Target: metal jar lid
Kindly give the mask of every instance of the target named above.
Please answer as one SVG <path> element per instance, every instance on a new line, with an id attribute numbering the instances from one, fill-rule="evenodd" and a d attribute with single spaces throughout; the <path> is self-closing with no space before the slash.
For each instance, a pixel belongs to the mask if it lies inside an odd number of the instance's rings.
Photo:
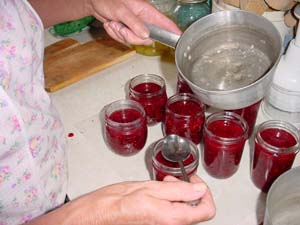
<path id="1" fill-rule="evenodd" d="M 206 0 L 179 0 L 179 2 L 184 3 L 202 3 L 208 1 Z"/>

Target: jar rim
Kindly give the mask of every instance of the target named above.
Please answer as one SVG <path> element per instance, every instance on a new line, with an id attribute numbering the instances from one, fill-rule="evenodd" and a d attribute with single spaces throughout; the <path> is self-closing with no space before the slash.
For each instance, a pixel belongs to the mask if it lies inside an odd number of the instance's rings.
<path id="1" fill-rule="evenodd" d="M 127 130 L 134 129 L 146 120 L 146 113 L 144 109 L 141 104 L 133 100 L 127 99 L 121 99 L 123 100 L 118 100 L 113 102 L 109 104 L 104 107 L 106 124 L 110 126 L 119 126 L 125 129 L 129 129 Z M 140 114 L 141 112 L 141 117 L 138 118 L 130 122 L 121 123 L 112 120 L 108 118 L 112 113 L 122 109 L 132 109 L 137 110 Z"/>
<path id="2" fill-rule="evenodd" d="M 159 95 L 163 94 L 166 90 L 166 86 L 165 81 L 162 77 L 156 74 L 148 74 L 144 73 L 146 74 L 140 74 L 130 79 L 129 84 L 129 92 L 133 93 L 134 95 L 141 96 L 148 98 Z M 135 84 L 133 83 L 140 79 L 146 81 L 143 83 L 154 83 L 160 86 L 162 88 L 158 90 L 157 91 L 149 93 L 142 93 L 135 90 L 134 91 L 134 87 L 144 82 L 139 82 Z"/>
<path id="3" fill-rule="evenodd" d="M 185 101 L 189 101 L 194 102 L 200 106 L 202 110 L 202 111 L 192 116 L 199 116 L 205 115 L 205 104 L 197 98 L 194 94 L 188 93 L 177 93 L 179 94 L 175 94 L 172 96 L 167 100 L 165 109 L 166 113 L 169 112 L 173 113 L 175 117 L 180 118 L 187 118 L 191 117 L 191 115 L 185 115 L 179 114 L 175 112 L 174 112 L 168 108 L 168 106 L 174 103 L 182 100 Z"/>
<path id="4" fill-rule="evenodd" d="M 246 140 L 248 137 L 248 133 L 249 127 L 245 119 L 238 114 L 233 112 L 227 111 L 224 111 L 220 112 L 212 113 L 212 114 L 208 116 L 204 124 L 204 132 L 205 132 L 216 140 L 221 142 L 224 144 L 231 144 L 241 140 Z M 243 128 L 243 133 L 241 136 L 237 137 L 230 138 L 226 137 L 222 137 L 218 136 L 215 134 L 210 130 L 209 131 L 208 125 L 212 122 L 222 120 L 227 121 L 231 120 L 234 119 L 234 122 L 239 125 Z"/>
<path id="5" fill-rule="evenodd" d="M 179 2 L 184 3 L 192 3 L 190 4 L 197 3 L 202 3 L 208 1 L 206 0 L 179 0 Z"/>
<path id="6" fill-rule="evenodd" d="M 273 153 L 277 153 L 279 152 L 283 154 L 297 153 L 299 150 L 299 131 L 295 126 L 290 123 L 286 121 L 278 120 L 268 120 L 259 125 L 255 137 L 255 142 L 259 142 L 263 147 L 267 147 L 265 149 Z M 279 129 L 285 131 L 290 134 L 295 138 L 296 142 L 296 144 L 292 146 L 288 147 L 277 147 L 267 142 L 262 138 L 261 133 L 264 130 L 269 129 L 272 128 Z"/>

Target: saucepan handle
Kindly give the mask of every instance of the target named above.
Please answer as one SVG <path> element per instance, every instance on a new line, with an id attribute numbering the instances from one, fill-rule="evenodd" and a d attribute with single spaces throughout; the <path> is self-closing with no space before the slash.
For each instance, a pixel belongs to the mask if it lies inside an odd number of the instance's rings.
<path id="1" fill-rule="evenodd" d="M 151 39 L 159 42 L 170 47 L 175 48 L 180 37 L 181 36 L 174 33 L 168 31 L 156 26 L 155 25 L 146 23 L 146 25 L 148 28 L 150 32 L 150 37 Z"/>

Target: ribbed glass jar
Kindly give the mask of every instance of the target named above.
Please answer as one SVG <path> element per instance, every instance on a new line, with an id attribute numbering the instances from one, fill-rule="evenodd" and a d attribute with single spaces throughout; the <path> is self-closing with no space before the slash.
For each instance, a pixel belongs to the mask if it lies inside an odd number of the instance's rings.
<path id="1" fill-rule="evenodd" d="M 260 189 L 265 192 L 267 192 L 274 181 L 283 173 L 291 168 L 293 164 L 296 155 L 299 150 L 299 131 L 296 127 L 289 123 L 284 121 L 274 120 L 270 120 L 261 124 L 258 128 L 255 135 L 255 142 L 253 154 L 251 158 L 251 177 L 254 184 Z"/>
<path id="2" fill-rule="evenodd" d="M 231 112 L 217 112 L 210 115 L 207 119 L 204 126 L 204 131 L 203 138 L 204 148 L 202 154 L 202 159 L 203 165 L 207 172 L 212 176 L 218 178 L 227 178 L 233 175 L 238 169 L 239 165 L 242 155 L 248 131 L 248 126 L 246 122 L 242 117 L 235 113 Z"/>
<path id="3" fill-rule="evenodd" d="M 112 103 L 104 107 L 104 125 L 105 123 L 104 131 L 104 135 L 105 141 L 111 150 L 120 155 L 127 156 L 133 155 L 139 152 L 144 146 L 146 142 L 147 136 L 147 131 L 146 114 L 143 107 L 137 102 L 132 100 L 119 100 Z"/>

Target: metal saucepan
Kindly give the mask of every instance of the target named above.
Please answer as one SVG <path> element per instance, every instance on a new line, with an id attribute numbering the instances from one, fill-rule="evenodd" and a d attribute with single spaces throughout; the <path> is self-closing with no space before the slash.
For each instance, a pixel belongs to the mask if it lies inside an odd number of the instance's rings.
<path id="1" fill-rule="evenodd" d="M 221 109 L 239 109 L 250 105 L 262 99 L 269 85 L 276 66 L 280 58 L 282 51 L 282 46 L 281 37 L 275 26 L 267 19 L 259 15 L 245 11 L 239 10 L 233 11 L 222 11 L 211 14 L 202 18 L 195 22 L 180 36 L 177 35 L 152 25 L 148 25 L 151 38 L 171 47 L 175 48 L 175 57 L 176 65 L 181 77 L 186 81 L 194 93 L 206 104 Z"/>

